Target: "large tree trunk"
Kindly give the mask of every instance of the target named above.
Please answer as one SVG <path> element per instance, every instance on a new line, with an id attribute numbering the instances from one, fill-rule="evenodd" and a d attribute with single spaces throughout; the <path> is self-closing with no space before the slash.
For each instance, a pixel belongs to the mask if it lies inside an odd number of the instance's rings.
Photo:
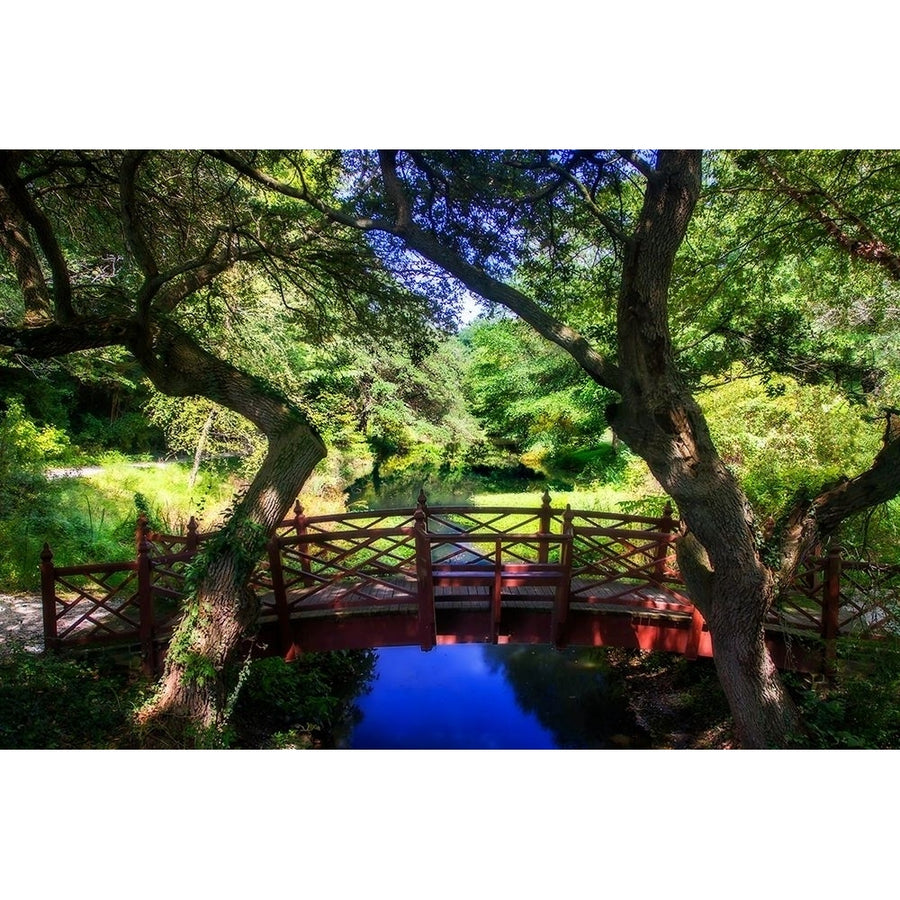
<path id="1" fill-rule="evenodd" d="M 247 492 L 227 524 L 206 550 L 204 568 L 195 594 L 188 599 L 184 615 L 170 645 L 159 689 L 152 701 L 139 712 L 138 722 L 148 730 L 150 742 L 172 740 L 182 747 L 194 735 L 194 740 L 209 740 L 224 723 L 230 670 L 255 624 L 259 610 L 259 601 L 247 582 L 265 546 L 268 535 L 283 518 L 318 461 L 324 456 L 322 445 L 306 423 L 299 422 L 270 441 L 269 453 Z"/>
<path id="2" fill-rule="evenodd" d="M 632 236 L 624 236 L 613 221 L 612 232 L 625 243 L 625 260 L 617 309 L 618 359 L 615 363 L 533 299 L 474 264 L 435 231 L 416 224 L 413 204 L 397 164 L 397 151 L 380 151 L 385 198 L 394 218 L 377 219 L 334 208 L 302 187 L 281 183 L 230 152 L 215 154 L 241 173 L 272 190 L 308 202 L 333 221 L 350 228 L 390 233 L 489 301 L 505 306 L 567 352 L 596 382 L 618 393 L 622 401 L 609 409 L 607 418 L 615 433 L 646 460 L 658 481 L 676 502 L 687 531 L 679 543 L 679 556 L 690 592 L 709 624 L 719 673 L 744 747 L 783 746 L 799 724 L 797 712 L 781 683 L 765 644 L 764 622 L 776 591 L 789 580 L 803 551 L 830 522 L 900 492 L 900 418 L 889 419 L 885 447 L 872 469 L 841 488 L 826 492 L 798 512 L 783 538 L 778 571 L 768 568 L 761 555 L 761 535 L 744 494 L 716 453 L 702 413 L 681 377 L 670 343 L 668 297 L 673 263 L 700 193 L 701 151 L 660 151 L 655 168 L 629 151 L 618 151 L 647 178 L 643 207 Z M 882 245 L 865 245 L 882 253 Z M 609 230 L 609 218 L 600 219 Z"/>
<path id="3" fill-rule="evenodd" d="M 268 437 L 268 451 L 263 464 L 221 532 L 204 547 L 195 593 L 187 598 L 185 611 L 168 650 L 165 670 L 155 697 L 139 712 L 138 721 L 145 728 L 150 742 L 173 740 L 180 745 L 191 739 L 191 729 L 199 743 L 213 736 L 225 719 L 227 687 L 231 665 L 257 619 L 259 602 L 247 583 L 272 531 L 283 518 L 316 464 L 325 457 L 325 446 L 303 413 L 266 385 L 206 351 L 187 334 L 169 326 L 134 344 L 133 350 L 157 388 L 173 396 L 199 394 L 246 416 Z"/>
<path id="4" fill-rule="evenodd" d="M 764 644 L 764 618 L 773 597 L 773 577 L 761 561 L 753 515 L 745 496 L 718 455 L 702 413 L 682 379 L 673 355 L 668 316 L 668 297 L 673 265 L 700 192 L 701 151 L 662 151 L 656 169 L 649 177 L 642 211 L 633 235 L 628 239 L 617 308 L 618 365 L 598 355 L 581 335 L 559 322 L 522 293 L 480 271 L 411 222 L 393 166 L 393 154 L 383 154 L 386 189 L 397 212 L 396 234 L 410 247 L 453 274 L 474 291 L 513 310 L 545 337 L 566 350 L 595 381 L 618 392 L 622 401 L 606 410 L 609 424 L 633 451 L 645 459 L 657 480 L 677 504 L 697 552 L 687 586 L 709 624 L 717 664 L 742 744 L 749 747 L 783 746 L 799 720 Z"/>
<path id="5" fill-rule="evenodd" d="M 749 502 L 716 451 L 701 410 L 683 382 L 673 356 L 668 321 L 668 294 L 673 263 L 700 191 L 700 152 L 675 151 L 660 154 L 657 173 L 649 180 L 639 224 L 627 247 L 618 307 L 619 366 L 622 372 L 621 403 L 610 410 L 610 423 L 636 453 L 643 457 L 662 486 L 676 502 L 690 536 L 679 554 L 690 593 L 709 624 L 717 670 L 743 747 L 782 747 L 800 723 L 795 709 L 783 687 L 765 644 L 764 621 L 773 598 L 774 576 L 761 560 L 759 534 Z"/>
<path id="6" fill-rule="evenodd" d="M 172 396 L 202 396 L 244 415 L 266 435 L 269 445 L 264 463 L 219 536 L 206 546 L 204 567 L 198 574 L 197 589 L 187 602 L 185 613 L 174 637 L 157 695 L 139 712 L 138 721 L 146 727 L 149 741 L 178 746 L 191 739 L 191 729 L 197 740 L 223 723 L 228 670 L 258 614 L 258 601 L 246 585 L 270 533 L 283 518 L 316 464 L 327 455 L 324 444 L 304 413 L 269 386 L 210 353 L 172 322 L 148 328 L 132 319 L 80 319 L 66 325 L 53 324 L 27 329 L 0 328 L 0 341 L 36 358 L 48 358 L 91 347 L 119 345 L 129 348 L 159 390 Z"/>
<path id="7" fill-rule="evenodd" d="M 735 515 L 716 516 L 711 526 L 717 533 L 707 540 L 712 552 L 698 540 L 693 531 L 687 531 L 677 545 L 679 564 L 690 595 L 704 616 L 710 629 L 717 673 L 732 712 L 737 739 L 742 747 L 759 749 L 784 746 L 801 728 L 799 715 L 792 700 L 785 690 L 765 643 L 765 618 L 776 592 L 776 579 L 746 539 L 747 530 Z M 739 555 L 741 546 L 745 548 L 743 560 Z"/>

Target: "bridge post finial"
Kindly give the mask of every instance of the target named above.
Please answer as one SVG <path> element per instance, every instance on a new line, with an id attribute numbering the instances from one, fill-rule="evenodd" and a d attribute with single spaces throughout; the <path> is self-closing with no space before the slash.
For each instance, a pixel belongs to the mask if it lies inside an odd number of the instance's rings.
<path id="1" fill-rule="evenodd" d="M 542 498 L 542 503 L 539 514 L 539 532 L 545 535 L 550 534 L 552 517 L 549 492 L 545 489 Z M 549 557 L 549 546 L 548 541 L 544 540 L 539 543 L 538 550 L 538 562 L 542 564 L 547 564 Z"/>
<path id="2" fill-rule="evenodd" d="M 45 644 L 49 649 L 55 649 L 58 633 L 55 588 L 55 572 L 53 564 L 53 555 L 49 545 L 45 541 L 40 557 L 40 569 L 42 604 L 43 627 Z"/>
<path id="3" fill-rule="evenodd" d="M 142 510 L 138 516 L 136 524 L 135 535 L 135 549 L 136 557 L 139 553 L 141 544 L 146 536 L 149 529 L 147 516 Z"/>
<path id="4" fill-rule="evenodd" d="M 186 548 L 189 550 L 195 550 L 198 545 L 198 524 L 193 514 L 188 522 L 187 531 Z"/>
<path id="5" fill-rule="evenodd" d="M 427 526 L 429 514 L 427 503 L 427 499 L 423 486 L 420 490 L 417 500 L 417 512 L 422 511 L 424 522 L 424 527 L 427 532 Z"/>

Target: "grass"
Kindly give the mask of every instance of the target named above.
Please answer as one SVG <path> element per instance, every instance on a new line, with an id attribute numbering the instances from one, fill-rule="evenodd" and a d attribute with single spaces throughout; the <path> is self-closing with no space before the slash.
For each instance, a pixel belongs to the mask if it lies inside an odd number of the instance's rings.
<path id="1" fill-rule="evenodd" d="M 193 487 L 189 486 L 190 465 L 181 462 L 132 464 L 119 457 L 102 465 L 102 472 L 69 482 L 69 492 L 73 499 L 86 507 L 93 502 L 105 509 L 132 512 L 135 508 L 135 497 L 146 498 L 148 517 L 154 527 L 174 533 L 184 529 L 193 514 L 205 529 L 213 528 L 219 523 L 234 494 L 234 486 L 228 479 L 227 471 L 220 468 L 202 468 Z"/>
<path id="2" fill-rule="evenodd" d="M 56 564 L 61 566 L 124 560 L 133 557 L 135 525 L 140 511 L 145 511 L 152 527 L 171 532 L 183 531 L 192 514 L 197 517 L 203 530 L 214 528 L 233 497 L 234 487 L 225 469 L 209 468 L 201 471 L 193 489 L 188 486 L 190 466 L 180 463 L 135 468 L 120 457 L 106 459 L 101 473 L 77 479 L 65 478 L 44 483 L 15 514 L 5 519 L 0 515 L 0 589 L 10 592 L 36 590 L 39 584 L 38 563 L 44 542 L 50 545 Z"/>
<path id="3" fill-rule="evenodd" d="M 630 512 L 636 507 L 646 503 L 652 514 L 661 514 L 666 497 L 649 496 L 640 497 L 631 489 L 611 485 L 579 490 L 561 491 L 550 491 L 551 505 L 554 509 L 563 508 L 568 504 L 575 510 Z M 498 493 L 489 492 L 472 494 L 471 501 L 475 506 L 496 506 L 537 507 L 541 505 L 542 492 L 522 491 Z"/>

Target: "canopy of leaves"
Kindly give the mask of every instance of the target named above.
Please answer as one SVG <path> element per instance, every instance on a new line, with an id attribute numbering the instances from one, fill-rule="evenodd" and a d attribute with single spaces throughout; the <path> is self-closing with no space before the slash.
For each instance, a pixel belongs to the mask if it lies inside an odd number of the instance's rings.
<path id="1" fill-rule="evenodd" d="M 611 396 L 584 374 L 567 354 L 547 342 L 519 320 L 508 318 L 478 321 L 467 328 L 461 336 L 469 354 L 466 384 L 472 408 L 493 440 L 520 453 L 538 446 L 549 451 L 595 445 L 607 427 L 604 410 Z"/>

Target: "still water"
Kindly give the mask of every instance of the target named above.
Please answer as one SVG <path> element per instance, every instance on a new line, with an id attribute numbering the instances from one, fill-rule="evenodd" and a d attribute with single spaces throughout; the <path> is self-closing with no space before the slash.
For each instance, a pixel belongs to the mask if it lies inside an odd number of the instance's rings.
<path id="1" fill-rule="evenodd" d="M 426 653 L 415 647 L 382 648 L 377 651 L 378 659 L 370 693 L 356 699 L 356 723 L 340 746 L 346 749 L 569 749 L 629 747 L 647 745 L 627 708 L 621 688 L 617 686 L 604 663 L 603 651 L 586 650 L 557 651 L 550 647 L 472 644 L 439 646 Z"/>

